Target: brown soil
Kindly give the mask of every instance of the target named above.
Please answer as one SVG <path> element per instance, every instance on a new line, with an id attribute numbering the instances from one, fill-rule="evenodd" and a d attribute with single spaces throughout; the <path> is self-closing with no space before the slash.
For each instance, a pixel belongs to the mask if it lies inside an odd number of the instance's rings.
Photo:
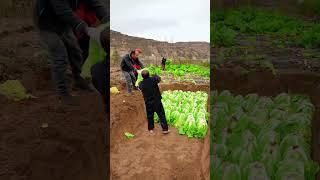
<path id="1" fill-rule="evenodd" d="M 285 92 L 304 94 L 309 95 L 312 99 L 312 101 L 316 108 L 315 117 L 313 122 L 312 135 L 312 158 L 320 163 L 320 92 L 320 75 L 315 73 L 305 72 L 299 70 L 293 71 L 281 71 L 275 76 L 270 72 L 263 71 L 251 72 L 247 75 L 243 75 L 235 66 L 231 68 L 219 69 L 213 72 L 214 76 L 211 80 L 212 90 L 229 90 L 234 93 L 243 95 L 251 93 L 256 93 L 262 96 L 275 96 L 280 93 Z M 318 175 L 317 179 L 320 180 L 320 175 Z"/>
<path id="2" fill-rule="evenodd" d="M 107 163 L 106 148 L 104 144 L 105 125 L 106 115 L 103 110 L 101 100 L 99 95 L 80 92 L 72 92 L 78 96 L 82 106 L 76 107 L 62 107 L 57 100 L 51 85 L 51 81 L 50 70 L 46 62 L 46 54 L 39 42 L 37 34 L 32 26 L 30 19 L 10 19 L 0 19 L 1 24 L 0 41 L 0 83 L 10 79 L 16 79 L 20 80 L 30 93 L 39 98 L 18 102 L 12 102 L 1 96 L 0 99 L 0 179 L 21 180 L 67 180 L 72 179 L 83 180 L 102 179 L 106 177 L 107 169 Z"/>
<path id="3" fill-rule="evenodd" d="M 155 135 L 150 135 L 147 130 L 147 122 L 145 108 L 143 98 L 140 92 L 135 92 L 133 96 L 128 96 L 124 85 L 118 81 L 111 80 L 111 85 L 119 85 L 116 87 L 120 88 L 120 94 L 115 95 L 111 95 L 111 172 L 111 179 L 162 179 L 166 180 L 175 179 L 209 179 L 209 135 L 204 139 L 187 138 L 186 136 L 179 135 L 176 129 L 171 127 L 171 133 L 167 135 L 162 135 L 160 125 L 156 123 Z M 209 85 L 203 85 L 197 86 L 189 84 L 164 84 L 160 86 L 161 90 L 177 89 L 194 91 L 199 90 L 204 90 L 209 92 Z M 129 132 L 135 135 L 134 139 L 129 140 L 124 136 L 124 132 Z M 112 77 L 116 78 L 117 71 L 111 71 Z"/>

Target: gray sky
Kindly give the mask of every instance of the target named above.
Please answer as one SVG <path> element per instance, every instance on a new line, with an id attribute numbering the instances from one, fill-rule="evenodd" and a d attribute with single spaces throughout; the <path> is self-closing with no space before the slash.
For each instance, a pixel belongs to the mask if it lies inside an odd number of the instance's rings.
<path id="1" fill-rule="evenodd" d="M 188 41 L 203 41 L 210 42 L 210 0 L 139 0 L 135 1 L 129 0 L 110 0 L 111 29 L 128 35 L 164 41 L 174 42 L 181 41 L 185 42 Z"/>

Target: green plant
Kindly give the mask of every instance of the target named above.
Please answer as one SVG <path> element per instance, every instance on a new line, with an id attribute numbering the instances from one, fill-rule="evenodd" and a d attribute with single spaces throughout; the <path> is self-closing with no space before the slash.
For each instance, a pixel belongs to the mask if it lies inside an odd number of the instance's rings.
<path id="1" fill-rule="evenodd" d="M 165 111 L 166 118 L 169 124 L 175 126 L 179 130 L 179 134 L 186 135 L 191 138 L 192 137 L 203 138 L 207 133 L 208 127 L 207 122 L 208 116 L 207 109 L 207 105 L 208 93 L 200 91 L 195 92 L 176 90 L 174 91 L 164 91 L 162 94 L 163 99 L 162 100 Z M 159 122 L 159 117 L 156 115 L 156 122 Z"/>
<path id="2" fill-rule="evenodd" d="M 315 109 L 309 98 L 302 95 L 280 94 L 274 98 L 266 97 L 261 97 L 256 94 L 251 94 L 244 96 L 239 95 L 235 96 L 229 91 L 224 91 L 220 92 L 214 91 L 211 94 L 212 119 L 210 127 L 212 148 L 211 155 L 220 161 L 213 163 L 212 172 L 216 172 L 213 176 L 222 178 L 226 176 L 225 172 L 229 172 L 229 177 L 234 177 L 237 179 L 260 179 L 258 178 L 275 180 L 282 179 L 287 179 L 290 177 L 296 177 L 299 179 L 315 180 L 317 172 L 319 172 L 319 164 L 315 162 L 311 159 L 311 124 Z"/>
<path id="3" fill-rule="evenodd" d="M 212 12 L 212 17 L 211 22 L 212 26 L 211 31 L 211 41 L 212 45 L 225 46 L 227 47 L 235 44 L 235 37 L 236 33 L 242 33 L 250 35 L 270 35 L 274 36 L 282 41 L 287 42 L 293 43 L 293 45 L 298 45 L 302 46 L 306 48 L 311 48 L 320 46 L 320 40 L 319 36 L 320 30 L 320 25 L 301 20 L 296 18 L 292 18 L 280 13 L 260 9 L 246 8 L 229 10 L 219 11 Z"/>
<path id="4" fill-rule="evenodd" d="M 232 46 L 236 44 L 235 38 L 236 36 L 236 32 L 230 28 L 222 24 L 216 23 L 215 25 L 214 23 L 211 32 L 211 40 L 212 46 L 223 46 L 228 47 Z"/>
<path id="5" fill-rule="evenodd" d="M 203 77 L 210 77 L 210 71 L 209 67 L 199 66 L 201 65 L 189 64 L 174 64 L 170 63 L 166 65 L 166 71 L 163 71 L 161 66 L 155 66 L 151 64 L 148 68 L 148 69 L 150 72 L 150 74 L 156 74 L 160 75 L 164 73 L 164 72 L 172 74 L 177 77 L 181 77 L 187 74 L 192 74 L 199 75 Z"/>
<path id="6" fill-rule="evenodd" d="M 30 98 L 31 96 L 31 95 L 27 93 L 27 91 L 23 85 L 22 85 L 20 81 L 16 80 L 8 80 L 2 84 L 0 84 L 0 95 L 4 95 L 5 96 L 9 99 L 11 100 L 18 101 Z"/>
<path id="7" fill-rule="evenodd" d="M 267 68 L 265 69 L 271 70 L 272 74 L 275 75 L 277 74 L 277 71 L 272 62 L 266 60 L 264 61 L 260 61 L 260 66 L 263 68 Z"/>
<path id="8" fill-rule="evenodd" d="M 89 55 L 84 64 L 82 69 L 82 73 L 81 75 L 85 78 L 90 78 L 91 76 L 90 70 L 92 66 L 99 62 L 103 61 L 106 57 L 106 52 L 100 46 L 97 42 L 92 39 L 91 38 L 90 43 Z"/>
<path id="9" fill-rule="evenodd" d="M 112 53 L 111 60 L 113 63 L 114 64 L 119 64 L 121 60 L 121 57 L 117 51 L 116 50 Z"/>

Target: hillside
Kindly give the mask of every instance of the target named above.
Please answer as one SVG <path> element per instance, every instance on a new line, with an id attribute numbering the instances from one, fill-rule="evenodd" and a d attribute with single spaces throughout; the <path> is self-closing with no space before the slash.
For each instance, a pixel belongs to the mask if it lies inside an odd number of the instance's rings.
<path id="1" fill-rule="evenodd" d="M 118 55 L 122 56 L 129 52 L 129 51 L 138 47 L 143 49 L 143 54 L 142 58 L 144 62 L 148 64 L 150 63 L 159 64 L 161 60 L 162 56 L 168 57 L 177 60 L 189 60 L 196 61 L 209 60 L 210 52 L 209 43 L 205 42 L 183 42 L 171 43 L 136 37 L 126 35 L 119 32 L 113 31 L 111 29 L 111 56 L 114 55 L 115 50 Z M 113 62 L 115 61 L 113 57 Z"/>

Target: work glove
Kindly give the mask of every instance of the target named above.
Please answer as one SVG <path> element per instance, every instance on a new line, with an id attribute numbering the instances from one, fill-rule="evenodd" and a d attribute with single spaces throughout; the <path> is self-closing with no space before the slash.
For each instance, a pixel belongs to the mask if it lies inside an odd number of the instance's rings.
<path id="1" fill-rule="evenodd" d="M 108 54 L 110 47 L 109 49 L 110 35 L 110 31 L 109 24 L 102 24 L 96 28 L 88 28 L 88 32 L 89 36 L 97 42 L 100 46 L 100 47 L 104 48 L 104 49 Z"/>
<path id="2" fill-rule="evenodd" d="M 80 38 L 85 36 L 88 35 L 88 25 L 84 22 L 82 22 L 76 26 L 74 31 L 75 31 L 76 36 Z"/>

